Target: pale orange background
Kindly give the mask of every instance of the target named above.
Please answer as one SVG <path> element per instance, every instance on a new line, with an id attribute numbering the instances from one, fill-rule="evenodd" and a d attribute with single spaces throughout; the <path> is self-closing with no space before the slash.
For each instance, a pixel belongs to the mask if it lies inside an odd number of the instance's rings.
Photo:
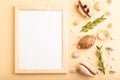
<path id="1" fill-rule="evenodd" d="M 107 5 L 112 13 L 112 17 L 110 17 L 103 23 L 94 29 L 87 33 L 79 33 L 80 30 L 82 25 L 86 23 L 86 21 L 90 21 L 88 20 L 83 20 L 83 19 L 80 14 L 76 11 L 75 6 L 75 4 L 76 0 L 0 0 L 0 80 L 120 80 L 120 63 L 119 65 L 120 57 L 120 46 L 119 48 L 120 40 L 120 25 L 119 27 L 120 19 L 120 13 L 119 9 L 120 5 L 119 6 L 120 1 L 118 0 L 114 0 L 111 6 Z M 66 5 L 64 6 L 68 8 L 68 19 L 69 23 L 68 28 L 68 54 L 69 58 L 67 74 L 24 74 L 18 75 L 14 74 L 14 45 L 13 47 L 14 39 L 13 37 L 14 33 L 14 11 L 13 7 L 16 5 L 27 5 L 32 6 L 36 5 L 40 6 L 41 5 L 51 5 L 49 4 L 55 5 L 53 4 Z M 96 35 L 96 32 L 100 29 L 104 29 L 108 30 L 113 38 L 113 41 L 109 40 L 101 42 L 102 41 L 96 40 L 96 41 L 95 45 L 99 45 L 110 46 L 114 48 L 114 50 L 111 55 L 115 57 L 115 61 L 113 61 L 111 60 L 111 56 L 107 55 L 105 51 L 102 51 L 106 54 L 103 54 L 104 60 L 107 64 L 109 62 L 110 65 L 113 65 L 116 72 L 116 74 L 112 75 L 108 74 L 109 68 L 108 66 L 106 70 L 106 75 L 104 75 L 101 73 L 97 76 L 94 78 L 89 78 L 84 76 L 77 72 L 75 73 L 71 73 L 69 72 L 71 68 L 77 67 L 78 63 L 82 61 L 88 61 L 87 56 L 88 58 L 88 56 L 92 58 L 90 61 L 95 67 L 96 69 L 97 67 L 97 58 L 95 54 L 95 46 L 92 47 L 92 48 L 85 51 L 83 50 L 79 50 L 81 53 L 81 54 L 80 58 L 76 59 L 72 59 L 71 56 L 72 52 L 78 50 L 75 45 L 73 45 L 74 42 L 78 42 L 79 38 L 77 38 L 78 34 L 82 36 L 87 34 L 91 34 Z M 113 24 L 113 28 L 111 29 L 107 29 L 106 26 L 109 22 L 112 22 Z M 80 24 L 74 28 L 73 23 L 76 20 L 80 20 Z M 96 12 L 95 16 L 92 19 L 102 15 L 104 13 Z M 71 33 L 71 28 L 73 31 L 73 33 Z M 102 1 L 106 2 L 105 0 Z"/>

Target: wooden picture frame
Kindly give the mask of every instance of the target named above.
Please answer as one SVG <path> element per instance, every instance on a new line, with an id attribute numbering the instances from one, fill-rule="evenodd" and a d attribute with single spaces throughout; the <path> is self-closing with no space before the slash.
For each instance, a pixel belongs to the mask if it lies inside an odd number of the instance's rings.
<path id="1" fill-rule="evenodd" d="M 65 8 L 66 7 L 58 7 L 58 9 L 55 5 L 55 7 L 46 6 L 48 7 L 38 6 L 15 6 L 15 73 L 18 74 L 41 73 L 66 73 L 67 71 L 67 53 L 67 26 L 68 20 L 67 16 L 67 12 Z M 47 67 L 47 68 L 41 68 L 41 64 L 42 66 L 44 65 L 41 61 L 43 60 L 44 64 L 45 62 L 46 60 L 48 61 L 51 61 L 47 59 L 50 59 L 49 56 L 48 57 L 48 58 L 44 56 L 42 57 L 41 56 L 44 52 L 39 52 L 39 51 L 43 49 L 40 48 L 39 50 L 39 47 L 41 47 L 39 41 L 38 41 L 38 45 L 33 47 L 29 47 L 34 44 L 35 43 L 30 40 L 33 39 L 34 37 L 34 33 L 37 34 L 36 32 L 40 32 L 39 30 L 35 29 L 36 31 L 32 32 L 28 31 L 30 30 L 29 28 L 33 29 L 37 26 L 31 26 L 32 24 L 33 22 L 35 23 L 36 24 L 33 19 L 35 19 L 31 16 L 29 16 L 29 12 L 31 14 L 29 11 L 33 12 L 32 15 L 34 12 L 37 13 L 39 15 L 38 13 L 40 13 L 39 11 L 45 12 L 43 11 L 48 11 L 52 12 L 50 13 L 51 15 L 55 11 L 56 13 L 56 10 L 58 14 L 61 15 L 62 19 L 61 23 L 61 28 L 60 28 L 62 31 L 63 32 L 57 34 L 60 34 L 61 34 L 62 37 L 59 39 L 63 39 L 61 41 L 61 48 L 59 48 L 60 46 L 55 49 L 57 51 L 56 49 L 60 49 L 62 50 L 61 53 L 58 52 L 61 56 L 56 56 L 57 52 L 56 54 L 52 55 L 53 53 L 47 53 L 47 49 L 45 55 L 46 54 L 52 54 L 51 55 L 51 59 L 52 59 L 55 60 L 50 62 L 55 62 L 53 65 L 54 66 L 56 66 L 58 64 L 59 66 L 55 67 L 48 68 L 48 67 L 50 64 L 47 62 L 49 65 L 44 67 Z M 55 36 L 51 39 L 55 38 L 56 41 L 59 41 Z M 28 26 L 27 20 L 28 20 L 29 24 L 31 24 L 31 25 Z M 41 39 L 38 37 L 35 37 L 34 41 L 35 40 L 38 38 Z M 34 53 L 31 52 L 34 47 Z M 58 62 L 60 62 L 61 63 L 57 63 L 57 60 L 59 58 Z M 35 66 L 38 66 L 39 63 L 40 68 Z M 32 22 L 29 22 L 29 21 L 29 20 L 34 21 Z M 23 14 L 26 14 L 26 13 L 28 14 L 23 16 Z M 47 45 L 49 46 L 53 46 L 54 45 Z M 40 30 L 44 27 L 38 26 L 42 28 Z M 53 30 L 51 30 L 52 32 L 56 30 Z M 54 59 L 53 59 L 54 57 L 58 57 Z M 28 38 L 28 42 L 27 44 L 27 39 Z M 44 13 L 48 15 L 50 14 Z M 25 19 L 28 17 L 29 19 Z M 27 45 L 28 43 L 30 46 L 29 46 Z M 33 56 L 37 56 L 33 58 Z M 46 59 L 45 61 L 44 59 L 43 57 Z M 54 24 L 56 25 L 60 24 L 58 23 L 59 24 Z M 40 19 L 39 17 L 38 21 Z M 24 24 L 24 23 L 25 22 L 27 23 Z M 51 29 L 51 28 L 47 27 L 50 29 Z M 53 29 L 56 27 L 52 28 L 52 29 Z M 48 49 L 51 48 L 51 47 L 48 48 Z M 38 52 L 37 54 L 37 50 L 38 50 Z M 59 18 L 54 18 L 57 19 Z M 38 36 L 40 35 L 39 33 Z M 33 35 L 32 37 L 30 36 Z M 46 38 L 49 39 L 51 38 Z M 41 25 L 40 23 L 39 25 Z M 57 30 L 57 28 L 55 29 Z M 51 33 L 50 31 L 49 33 Z M 56 35 L 57 33 L 56 31 Z M 27 37 L 29 36 L 29 38 Z M 31 43 L 30 45 L 29 43 Z M 60 68 L 60 64 L 61 66 Z M 43 32 L 44 34 L 44 31 Z M 25 36 L 26 35 L 28 36 Z M 28 47 L 25 47 L 26 46 Z M 36 50 L 36 53 L 35 51 Z M 39 58 L 40 57 L 40 60 Z M 29 58 L 31 59 L 28 59 Z M 56 59 L 56 62 L 55 61 Z M 35 63 L 37 64 L 34 64 Z M 29 66 L 30 65 L 32 66 Z"/>

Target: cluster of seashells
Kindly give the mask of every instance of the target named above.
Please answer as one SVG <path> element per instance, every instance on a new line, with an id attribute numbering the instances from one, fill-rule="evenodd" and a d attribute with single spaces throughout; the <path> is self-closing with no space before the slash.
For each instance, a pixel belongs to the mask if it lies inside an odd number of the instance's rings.
<path id="1" fill-rule="evenodd" d="M 103 10 L 105 5 L 104 4 L 102 1 L 95 2 L 93 5 L 93 0 L 78 0 L 77 8 L 78 10 L 81 14 L 83 16 L 87 18 L 91 18 L 94 14 L 93 7 L 94 9 L 94 10 L 99 11 Z M 84 62 L 80 62 L 78 65 L 78 71 L 82 74 L 89 77 L 95 77 L 98 73 L 94 66 L 89 62 L 87 61 L 82 61 Z M 92 47 L 94 45 L 96 38 L 94 35 L 86 35 L 84 36 L 80 39 L 77 47 L 80 49 L 88 49 Z M 108 40 L 106 39 L 110 38 L 110 33 L 105 30 L 100 30 L 97 35 L 97 38 L 100 40 Z M 78 51 L 74 51 L 72 54 L 72 58 L 76 59 L 80 57 L 80 52 Z M 75 26 L 79 25 L 79 22 L 81 22 L 77 20 L 72 24 Z M 108 16 L 109 16 L 111 15 L 109 11 L 108 10 L 105 14 Z M 109 23 L 107 27 L 110 28 L 112 27 L 112 23 Z M 76 72 L 76 68 L 72 68 L 71 71 L 72 72 Z M 112 0 L 107 0 L 107 3 L 110 4 L 112 3 Z M 111 51 L 113 50 L 109 48 L 110 49 L 106 48 L 108 52 Z M 109 71 L 109 73 L 113 73 L 112 74 L 116 72 L 114 71 Z M 107 38 L 106 36 L 104 37 L 103 35 L 107 35 Z"/>

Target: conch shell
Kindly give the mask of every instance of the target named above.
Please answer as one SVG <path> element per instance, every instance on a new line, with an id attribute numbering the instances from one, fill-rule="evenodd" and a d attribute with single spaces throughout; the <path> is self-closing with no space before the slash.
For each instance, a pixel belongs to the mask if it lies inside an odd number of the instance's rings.
<path id="1" fill-rule="evenodd" d="M 97 74 L 95 69 L 93 65 L 90 63 L 86 61 L 85 62 L 79 63 L 79 72 L 84 75 L 89 77 L 93 77 Z"/>

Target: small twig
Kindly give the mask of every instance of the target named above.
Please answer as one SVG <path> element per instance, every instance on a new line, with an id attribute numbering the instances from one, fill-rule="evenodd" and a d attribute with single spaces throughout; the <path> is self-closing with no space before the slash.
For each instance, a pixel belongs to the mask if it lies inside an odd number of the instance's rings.
<path id="1" fill-rule="evenodd" d="M 96 45 L 97 51 L 96 53 L 99 59 L 98 66 L 100 67 L 99 70 L 101 70 L 105 75 L 105 68 L 102 55 L 102 50 L 101 52 L 102 48 L 102 45 L 101 47 L 97 46 Z"/>

